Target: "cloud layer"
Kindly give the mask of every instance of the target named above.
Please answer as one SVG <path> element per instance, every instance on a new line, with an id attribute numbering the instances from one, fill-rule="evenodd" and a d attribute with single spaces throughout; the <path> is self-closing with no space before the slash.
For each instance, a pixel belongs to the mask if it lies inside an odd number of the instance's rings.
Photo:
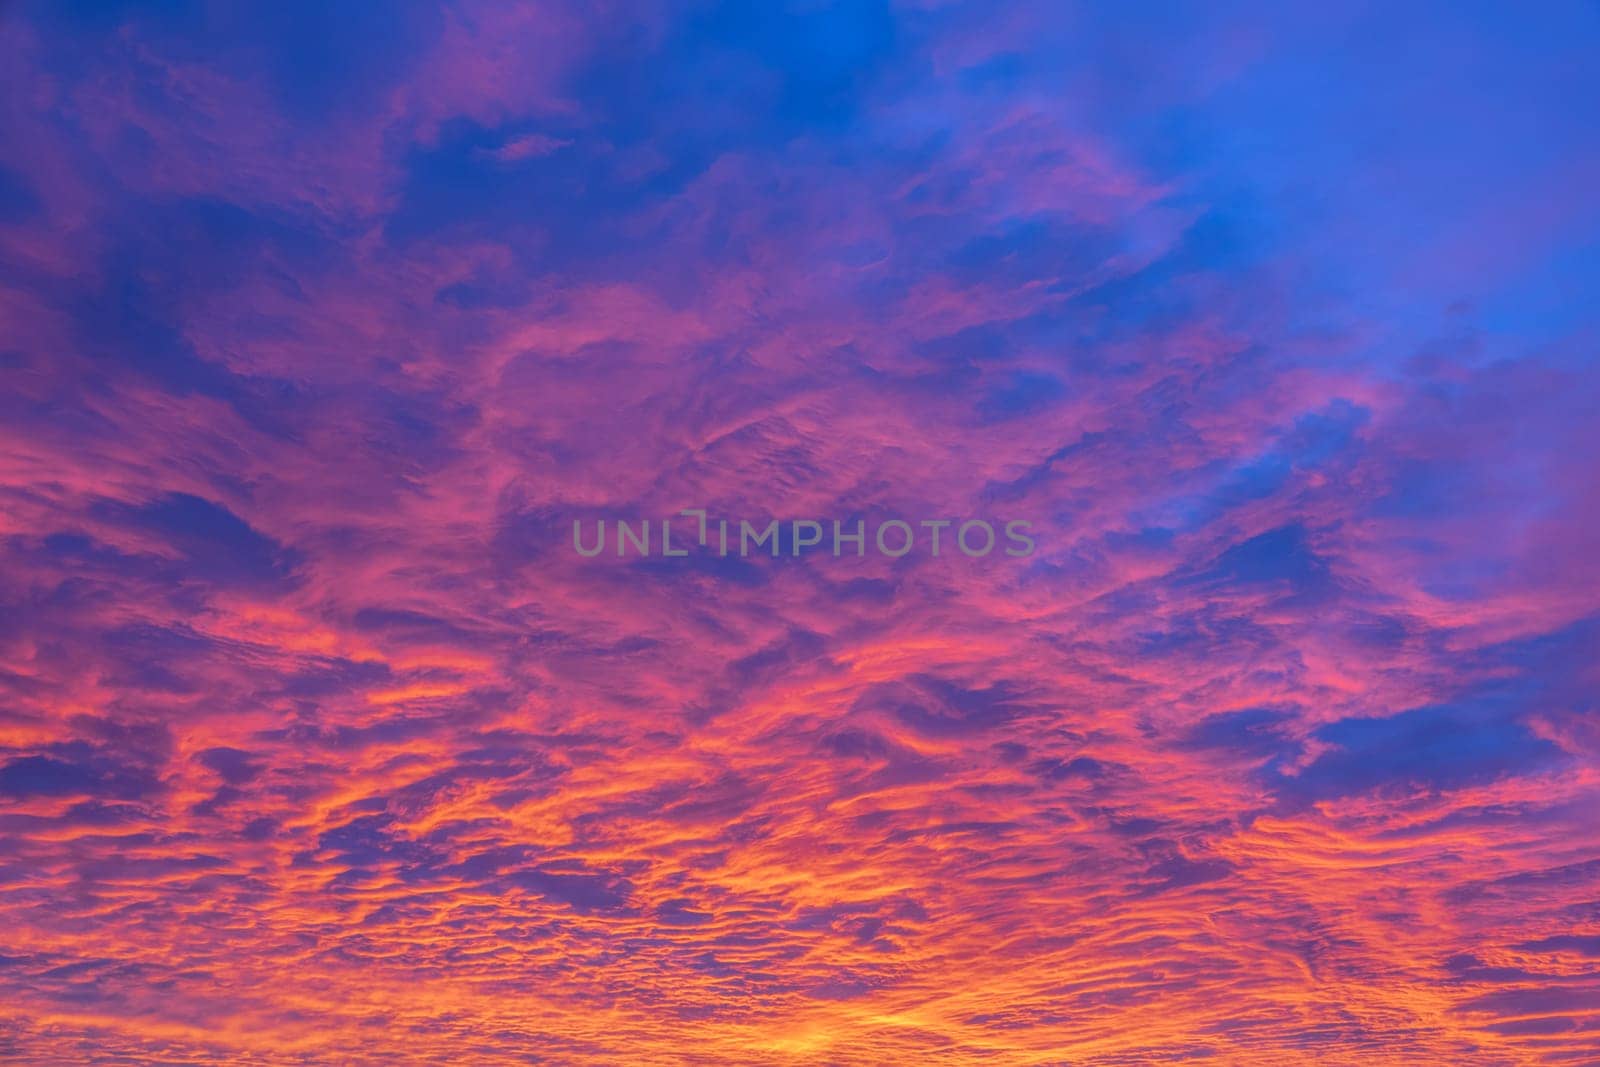
<path id="1" fill-rule="evenodd" d="M 1596 343 L 1600 167 L 1593 7 L 1348 6 L 1336 13 L 1246 5 L 1138 12 L 1097 4 L 518 5 L 461 1 L 435 5 L 7 5 L 0 14 L 0 1024 L 0 1050 L 17 1063 L 1138 1064 L 1594 1063 L 1600 1056 L 1600 573 Z M 571 520 L 661 518 L 686 507 L 737 518 L 1030 520 L 1033 557 L 580 558 Z"/>

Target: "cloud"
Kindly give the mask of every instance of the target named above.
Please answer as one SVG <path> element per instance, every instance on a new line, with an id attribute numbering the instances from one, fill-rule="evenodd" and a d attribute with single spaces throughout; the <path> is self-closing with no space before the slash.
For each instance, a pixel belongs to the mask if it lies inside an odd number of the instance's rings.
<path id="1" fill-rule="evenodd" d="M 23 5 L 0 20 L 0 789 L 0 1048 L 17 1063 L 390 1063 L 409 1060 L 592 1063 L 1565 1063 L 1594 1061 L 1597 621 L 1593 226 L 1593 20 L 1573 9 L 1455 13 L 1273 7 L 1128 13 L 1109 5 L 582 5 L 456 2 L 430 6 Z M 570 524 L 664 519 L 694 506 L 736 520 L 1029 520 L 1039 549 L 1026 560 L 961 555 L 802 555 L 735 557 L 578 557 Z"/>

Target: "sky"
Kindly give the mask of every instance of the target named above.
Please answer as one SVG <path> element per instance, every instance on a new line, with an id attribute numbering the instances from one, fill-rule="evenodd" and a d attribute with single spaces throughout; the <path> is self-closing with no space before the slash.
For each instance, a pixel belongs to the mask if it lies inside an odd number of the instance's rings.
<path id="1" fill-rule="evenodd" d="M 195 3 L 4 3 L 0 20 L 0 1058 L 21 1064 L 1126 1065 L 1594 1064 L 1600 1061 L 1600 373 L 1600 8 L 1593 3 L 660 3 Z M 687 508 L 732 521 L 949 522 L 943 552 L 780 552 L 725 556 L 693 543 Z M 675 517 L 686 556 L 575 552 L 571 529 Z M 966 521 L 1029 522 L 1034 552 L 967 556 L 947 539 Z"/>

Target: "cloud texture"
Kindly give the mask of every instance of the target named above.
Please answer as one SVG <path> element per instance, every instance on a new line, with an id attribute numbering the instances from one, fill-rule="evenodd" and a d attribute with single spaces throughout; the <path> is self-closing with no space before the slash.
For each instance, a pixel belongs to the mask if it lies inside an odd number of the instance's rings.
<path id="1" fill-rule="evenodd" d="M 1596 484 L 1600 13 L 1591 5 L 1308 5 L 379 3 L 194 3 L 17 4 L 0 7 L 0 1052 L 17 1063 L 230 1064 L 1579 1064 L 1600 1062 L 1600 493 Z M 696 506 L 726 517 L 1028 519 L 1039 543 L 1032 557 L 579 558 L 571 519 L 663 517 Z"/>

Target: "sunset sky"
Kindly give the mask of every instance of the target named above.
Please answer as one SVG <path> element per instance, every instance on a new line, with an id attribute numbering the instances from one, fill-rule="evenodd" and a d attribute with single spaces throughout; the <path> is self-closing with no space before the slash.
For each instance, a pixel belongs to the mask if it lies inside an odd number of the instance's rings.
<path id="1" fill-rule="evenodd" d="M 564 1065 L 652 1066 L 1600 1065 L 1600 7 L 1593 3 L 1105 3 L 117 2 L 0 2 L 0 1060 L 29 1065 Z M 738 522 L 881 522 L 951 520 L 942 551 L 783 554 L 579 555 L 572 523 L 657 522 L 688 508 Z M 947 539 L 967 520 L 1031 522 L 1033 554 L 965 556 Z"/>

